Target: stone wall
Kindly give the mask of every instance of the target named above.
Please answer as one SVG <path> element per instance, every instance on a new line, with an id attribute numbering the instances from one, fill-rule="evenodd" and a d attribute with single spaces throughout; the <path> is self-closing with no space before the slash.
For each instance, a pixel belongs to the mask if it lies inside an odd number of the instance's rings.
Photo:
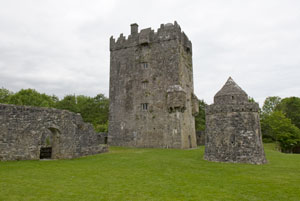
<path id="1" fill-rule="evenodd" d="M 74 158 L 82 156 L 100 153 L 108 151 L 108 146 L 104 144 L 105 138 L 102 133 L 95 133 L 95 132 L 91 124 L 85 123 L 83 121 L 81 115 L 73 113 L 68 111 L 46 108 L 0 104 L 0 160 L 31 160 L 40 158 L 40 152 L 41 148 L 48 147 L 52 148 L 51 159 L 59 159 Z"/>
<path id="2" fill-rule="evenodd" d="M 208 133 L 206 137 L 205 159 L 213 161 L 234 162 L 261 164 L 266 162 L 261 138 L 261 131 L 259 123 L 259 113 L 245 109 L 250 108 L 256 108 L 258 111 L 258 105 L 256 104 L 250 103 L 245 105 L 238 105 L 236 106 L 241 109 L 232 110 L 228 109 L 235 106 L 226 106 L 222 107 L 213 105 L 207 107 L 206 124 L 206 133 Z"/>
<path id="3" fill-rule="evenodd" d="M 167 24 L 163 25 L 155 32 L 150 28 L 139 31 L 136 23 L 132 25 L 131 33 L 126 40 L 122 33 L 117 40 L 110 38 L 110 103 L 109 126 L 109 132 L 108 136 L 109 144 L 119 146 L 144 147 L 179 148 L 187 148 L 196 147 L 196 141 L 194 120 L 194 116 L 197 112 L 197 107 L 194 106 L 196 98 L 193 93 L 192 47 L 191 43 L 183 32 L 182 33 L 180 27 L 176 22 L 173 24 Z"/>

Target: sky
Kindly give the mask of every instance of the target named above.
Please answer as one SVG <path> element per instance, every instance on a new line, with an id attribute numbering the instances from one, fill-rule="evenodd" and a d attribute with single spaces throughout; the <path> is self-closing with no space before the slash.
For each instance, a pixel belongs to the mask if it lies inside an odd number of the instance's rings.
<path id="1" fill-rule="evenodd" d="M 61 98 L 70 94 L 93 96 L 102 93 L 108 96 L 109 88 L 109 36 L 116 38 L 122 33 L 126 36 L 130 34 L 130 24 L 139 23 L 139 30 L 150 27 L 156 31 L 161 24 L 172 23 L 176 20 L 193 44 L 194 91 L 198 98 L 210 104 L 213 102 L 213 97 L 226 81 L 230 75 L 239 86 L 258 102 L 262 105 L 266 97 L 273 96 L 287 97 L 300 95 L 300 0 L 253 0 L 249 1 L 231 0 L 153 0 L 149 1 L 139 0 L 42 0 L 0 0 L 0 86 L 15 92 L 21 89 L 33 88 L 41 93 L 54 94 Z"/>

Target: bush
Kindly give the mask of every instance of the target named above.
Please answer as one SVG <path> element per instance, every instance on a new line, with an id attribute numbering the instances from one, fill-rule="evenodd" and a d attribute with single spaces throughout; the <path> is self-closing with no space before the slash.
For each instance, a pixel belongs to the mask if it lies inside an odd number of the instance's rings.
<path id="1" fill-rule="evenodd" d="M 282 152 L 286 152 L 287 153 L 292 152 L 293 148 L 300 145 L 300 129 L 298 128 L 293 124 L 292 123 L 290 119 L 286 118 L 284 114 L 280 111 L 276 111 L 266 116 L 262 119 L 261 124 L 264 141 L 277 141 L 279 145 Z"/>

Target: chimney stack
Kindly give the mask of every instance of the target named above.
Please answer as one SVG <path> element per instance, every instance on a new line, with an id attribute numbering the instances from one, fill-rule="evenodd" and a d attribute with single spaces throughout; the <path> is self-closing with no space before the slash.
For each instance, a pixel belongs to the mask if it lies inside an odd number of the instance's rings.
<path id="1" fill-rule="evenodd" d="M 137 23 L 133 23 L 132 25 L 131 23 L 131 35 L 137 34 L 138 32 L 138 24 Z"/>

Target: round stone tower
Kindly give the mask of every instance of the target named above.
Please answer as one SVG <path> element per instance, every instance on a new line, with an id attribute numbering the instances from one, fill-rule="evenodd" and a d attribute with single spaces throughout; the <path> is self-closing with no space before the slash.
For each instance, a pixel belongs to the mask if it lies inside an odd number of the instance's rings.
<path id="1" fill-rule="evenodd" d="M 265 156 L 262 141 L 259 116 L 259 107 L 257 103 L 248 102 L 248 95 L 235 83 L 231 77 L 230 77 L 220 91 L 215 95 L 213 104 L 206 107 L 206 128 L 205 151 L 205 159 L 210 161 L 257 164 L 263 164 L 267 162 Z"/>

